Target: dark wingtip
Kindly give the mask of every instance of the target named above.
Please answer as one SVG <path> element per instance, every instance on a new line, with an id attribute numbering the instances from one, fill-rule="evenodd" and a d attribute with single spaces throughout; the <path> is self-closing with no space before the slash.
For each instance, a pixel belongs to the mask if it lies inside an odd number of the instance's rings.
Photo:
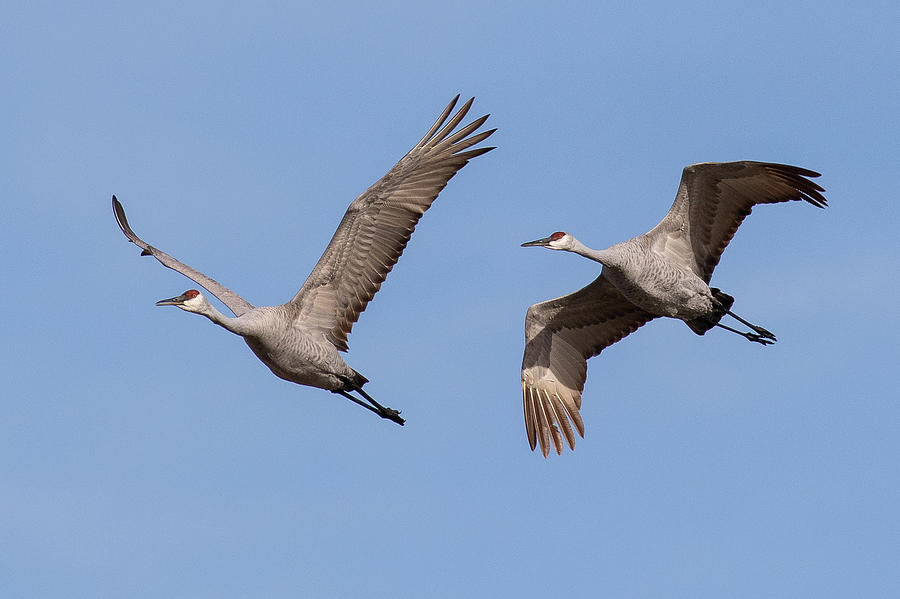
<path id="1" fill-rule="evenodd" d="M 117 223 L 122 231 L 130 241 L 133 241 L 129 232 L 133 233 L 130 229 L 122 204 L 118 200 L 114 194 L 112 197 L 112 207 Z"/>

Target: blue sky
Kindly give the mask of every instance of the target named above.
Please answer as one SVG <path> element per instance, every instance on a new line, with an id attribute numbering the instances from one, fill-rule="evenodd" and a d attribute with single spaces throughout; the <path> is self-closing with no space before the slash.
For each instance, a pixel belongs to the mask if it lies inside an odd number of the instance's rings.
<path id="1" fill-rule="evenodd" d="M 700 3 L 623 5 L 604 3 L 401 3 L 313 6 L 279 2 L 62 5 L 35 1 L 7 7 L 0 28 L 0 112 L 4 340 L 0 348 L 0 593 L 5 597 L 547 597 L 896 597 L 900 592 L 900 445 L 897 203 L 900 9 L 893 3 Z M 596 276 L 597 265 L 576 256 L 518 247 L 524 241 L 567 229 L 595 248 L 647 231 L 666 213 L 685 164 L 740 159 L 787 162 L 819 171 L 831 205 L 825 211 L 798 203 L 757 208 L 726 251 L 712 282 L 737 298 L 735 311 L 777 333 L 780 342 L 766 349 L 719 330 L 700 338 L 678 321 L 656 321 L 590 361 L 583 413 L 588 433 L 572 452 L 546 460 L 528 450 L 522 421 L 519 379 L 525 311 L 530 304 L 576 290 Z M 196 316 L 152 304 L 195 286 L 128 245 L 113 220 L 108 198 L 119 195 L 138 234 L 260 305 L 283 303 L 294 294 L 328 242 L 347 205 L 412 146 L 455 93 L 477 96 L 472 116 L 490 112 L 498 149 L 468 164 L 425 216 L 395 270 L 353 330 L 347 362 L 371 379 L 367 391 L 408 418 L 402 429 L 324 391 L 289 384 L 272 376 L 239 339 Z"/>

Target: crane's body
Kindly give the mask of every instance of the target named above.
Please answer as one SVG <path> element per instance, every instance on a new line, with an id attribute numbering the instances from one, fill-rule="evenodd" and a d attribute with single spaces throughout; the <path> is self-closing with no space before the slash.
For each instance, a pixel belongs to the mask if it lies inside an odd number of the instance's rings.
<path id="1" fill-rule="evenodd" d="M 468 149 L 491 135 L 494 130 L 475 133 L 487 119 L 486 115 L 457 130 L 474 100 L 469 100 L 447 121 L 458 99 L 453 99 L 423 138 L 388 173 L 351 203 L 327 248 L 304 284 L 291 301 L 281 305 L 256 307 L 219 283 L 140 239 L 129 226 L 121 203 L 113 196 L 113 210 L 120 228 L 128 239 L 166 266 L 187 276 L 221 300 L 236 315 L 232 318 L 222 314 L 195 288 L 181 295 L 157 302 L 159 306 L 170 305 L 205 316 L 215 323 L 243 338 L 256 356 L 278 377 L 294 383 L 325 389 L 341 395 L 384 418 L 403 424 L 399 411 L 383 406 L 370 397 L 361 387 L 369 380 L 344 362 L 339 352 L 348 351 L 347 338 L 354 324 L 401 255 L 418 221 L 447 183 L 470 159 L 490 151 L 492 147 Z"/>
<path id="2" fill-rule="evenodd" d="M 291 382 L 332 391 L 342 390 L 348 391 L 361 387 L 368 380 L 345 363 L 336 347 L 320 334 L 303 327 L 293 325 L 299 320 L 287 310 L 280 310 L 276 307 L 263 307 L 255 310 L 249 314 L 249 332 L 243 337 L 255 355 L 278 377 Z"/>
<path id="3" fill-rule="evenodd" d="M 671 317 L 684 320 L 696 318 L 709 312 L 712 308 L 712 297 L 709 286 L 687 268 L 675 261 L 663 251 L 656 249 L 645 236 L 641 236 L 610 247 L 603 255 L 603 274 L 622 294 L 628 301 L 654 315 Z"/>
<path id="4" fill-rule="evenodd" d="M 253 352 L 275 375 L 287 381 L 328 390 L 347 390 L 348 380 L 352 386 L 365 384 L 366 379 L 347 365 L 334 345 L 313 329 L 295 325 L 303 323 L 290 304 L 255 307 L 237 317 L 229 318 L 217 310 L 197 291 L 198 295 L 183 302 L 183 306 L 179 306 L 178 298 L 159 301 L 157 305 L 174 305 L 208 317 L 213 322 L 242 337 Z"/>
<path id="5" fill-rule="evenodd" d="M 685 168 L 676 198 L 666 217 L 652 231 L 601 250 L 591 249 L 566 232 L 555 232 L 551 236 L 522 244 L 572 252 L 603 264 L 600 276 L 588 286 L 572 294 L 530 306 L 526 318 L 522 381 L 526 431 L 532 450 L 539 443 L 545 458 L 552 447 L 561 454 L 563 437 L 574 450 L 574 431 L 584 435 L 584 425 L 580 413 L 582 393 L 587 371 L 587 360 L 658 316 L 682 319 L 694 332 L 700 335 L 717 326 L 765 346 L 777 341 L 773 333 L 747 321 L 730 311 L 734 298 L 708 285 L 714 269 L 741 222 L 756 204 L 803 200 L 819 208 L 828 205 L 821 188 L 809 179 L 820 174 L 790 165 L 744 161 L 740 162 L 695 164 Z M 719 322 L 727 314 L 752 329 L 744 332 Z"/>

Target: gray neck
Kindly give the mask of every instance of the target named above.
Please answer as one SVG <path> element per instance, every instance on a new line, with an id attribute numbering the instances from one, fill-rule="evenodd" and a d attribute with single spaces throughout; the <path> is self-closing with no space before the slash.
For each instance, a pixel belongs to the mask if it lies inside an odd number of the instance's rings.
<path id="1" fill-rule="evenodd" d="M 234 333 L 242 336 L 247 333 L 245 323 L 239 318 L 234 318 L 228 317 L 223 314 L 204 298 L 204 302 L 196 313 L 200 314 L 206 317 L 214 323 Z"/>
<path id="2" fill-rule="evenodd" d="M 615 267 L 618 263 L 617 254 L 609 249 L 598 250 L 588 247 L 573 237 L 572 246 L 567 250 L 580 255 L 600 263 L 606 266 Z"/>

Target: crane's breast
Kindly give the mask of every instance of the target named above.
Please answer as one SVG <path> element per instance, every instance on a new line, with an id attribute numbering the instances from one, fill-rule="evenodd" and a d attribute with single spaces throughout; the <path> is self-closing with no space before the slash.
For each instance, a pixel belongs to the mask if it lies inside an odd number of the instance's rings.
<path id="1" fill-rule="evenodd" d="M 256 356 L 278 377 L 291 382 L 331 390 L 345 387 L 345 379 L 354 372 L 344 363 L 334 346 L 326 341 L 320 332 L 307 333 L 296 331 L 286 331 L 282 334 L 263 337 L 245 337 L 245 341 Z"/>

